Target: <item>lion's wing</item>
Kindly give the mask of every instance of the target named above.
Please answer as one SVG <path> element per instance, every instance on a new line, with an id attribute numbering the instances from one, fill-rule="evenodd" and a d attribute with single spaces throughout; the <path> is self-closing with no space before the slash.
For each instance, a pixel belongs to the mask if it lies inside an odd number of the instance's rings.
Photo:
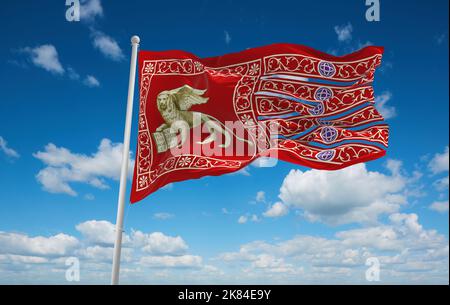
<path id="1" fill-rule="evenodd" d="M 188 110 L 190 109 L 192 105 L 203 104 L 207 102 L 209 98 L 204 97 L 202 96 L 206 91 L 206 89 L 204 90 L 195 89 L 187 85 L 186 85 L 174 90 L 176 90 L 176 93 L 178 105 L 180 110 Z"/>

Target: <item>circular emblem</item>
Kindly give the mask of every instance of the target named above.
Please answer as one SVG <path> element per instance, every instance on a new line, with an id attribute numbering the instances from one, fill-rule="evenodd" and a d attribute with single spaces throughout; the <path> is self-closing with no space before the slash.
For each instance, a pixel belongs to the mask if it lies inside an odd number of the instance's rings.
<path id="1" fill-rule="evenodd" d="M 329 143 L 333 142 L 337 138 L 338 134 L 337 130 L 335 128 L 327 126 L 327 127 L 322 128 L 320 135 L 324 142 Z"/>
<path id="2" fill-rule="evenodd" d="M 336 70 L 333 63 L 328 62 L 324 61 L 321 61 L 318 66 L 319 73 L 323 76 L 326 77 L 331 77 L 335 74 Z"/>
<path id="3" fill-rule="evenodd" d="M 316 156 L 316 158 L 322 161 L 328 161 L 332 159 L 334 155 L 334 150 L 324 150 L 326 151 L 319 152 Z"/>
<path id="4" fill-rule="evenodd" d="M 326 87 L 321 87 L 317 89 L 315 93 L 315 99 L 318 101 L 323 101 L 328 99 L 332 97 L 333 95 L 333 94 L 332 90 Z"/>
<path id="5" fill-rule="evenodd" d="M 309 112 L 313 115 L 320 115 L 324 113 L 324 107 L 322 103 L 320 101 L 315 107 L 309 110 Z"/>

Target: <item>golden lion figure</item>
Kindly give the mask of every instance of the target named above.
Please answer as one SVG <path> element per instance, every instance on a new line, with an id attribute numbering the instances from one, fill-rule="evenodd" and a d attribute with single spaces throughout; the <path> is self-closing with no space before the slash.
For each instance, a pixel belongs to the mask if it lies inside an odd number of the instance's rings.
<path id="1" fill-rule="evenodd" d="M 180 122 L 186 124 L 189 128 L 194 128 L 204 123 L 207 128 L 210 135 L 205 140 L 197 142 L 197 144 L 208 144 L 216 140 L 217 133 L 222 134 L 225 139 L 224 143 L 217 146 L 224 148 L 228 147 L 231 142 L 231 133 L 239 140 L 247 143 L 253 145 L 250 141 L 240 138 L 231 131 L 218 120 L 212 116 L 199 112 L 189 111 L 192 105 L 205 104 L 210 99 L 202 96 L 207 91 L 192 88 L 188 85 L 183 86 L 172 90 L 168 90 L 160 92 L 157 97 L 157 107 L 164 121 L 155 131 L 162 131 L 168 128 L 174 128 L 177 130 L 182 130 Z M 187 137 L 187 132 L 181 132 L 181 142 L 176 144 L 180 146 L 184 143 Z"/>

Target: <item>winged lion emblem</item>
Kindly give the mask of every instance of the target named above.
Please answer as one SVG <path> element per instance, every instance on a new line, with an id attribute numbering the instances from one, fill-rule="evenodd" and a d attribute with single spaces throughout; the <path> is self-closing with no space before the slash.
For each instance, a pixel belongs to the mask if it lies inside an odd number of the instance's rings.
<path id="1" fill-rule="evenodd" d="M 165 122 L 157 128 L 155 133 L 153 134 L 157 143 L 162 144 L 164 139 L 161 132 L 166 139 L 166 147 L 158 147 L 158 151 L 164 151 L 171 147 L 180 146 L 184 143 L 187 137 L 187 131 L 181 133 L 181 140 L 172 141 L 179 138 L 170 136 L 169 132 L 173 127 L 177 128 L 181 123 L 189 125 L 189 129 L 197 127 L 201 124 L 205 124 L 210 135 L 202 141 L 197 142 L 197 144 L 208 144 L 217 140 L 217 135 L 220 134 L 224 136 L 224 143 L 217 146 L 224 148 L 229 147 L 233 135 L 239 140 L 247 143 L 252 146 L 253 143 L 245 139 L 240 138 L 230 130 L 221 122 L 212 116 L 200 112 L 190 111 L 190 108 L 194 105 L 206 104 L 210 98 L 203 96 L 207 90 L 195 89 L 188 85 L 184 85 L 178 88 L 170 90 L 166 90 L 159 93 L 157 97 L 157 108 Z"/>

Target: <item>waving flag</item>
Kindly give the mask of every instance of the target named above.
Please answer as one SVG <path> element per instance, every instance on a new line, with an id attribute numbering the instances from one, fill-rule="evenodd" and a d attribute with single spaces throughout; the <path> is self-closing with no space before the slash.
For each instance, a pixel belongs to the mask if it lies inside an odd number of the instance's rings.
<path id="1" fill-rule="evenodd" d="M 240 170 L 261 156 L 267 156 L 313 168 L 327 170 L 335 170 L 357 163 L 372 160 L 383 156 L 388 143 L 388 127 L 374 105 L 374 93 L 372 85 L 376 68 L 380 65 L 383 47 L 367 47 L 357 52 L 341 57 L 332 56 L 304 46 L 285 44 L 277 44 L 218 57 L 200 58 L 188 52 L 178 51 L 155 52 L 143 51 L 139 53 L 139 76 L 140 104 L 136 158 L 131 196 L 131 202 L 136 202 L 168 183 L 212 175 L 219 175 Z"/>

